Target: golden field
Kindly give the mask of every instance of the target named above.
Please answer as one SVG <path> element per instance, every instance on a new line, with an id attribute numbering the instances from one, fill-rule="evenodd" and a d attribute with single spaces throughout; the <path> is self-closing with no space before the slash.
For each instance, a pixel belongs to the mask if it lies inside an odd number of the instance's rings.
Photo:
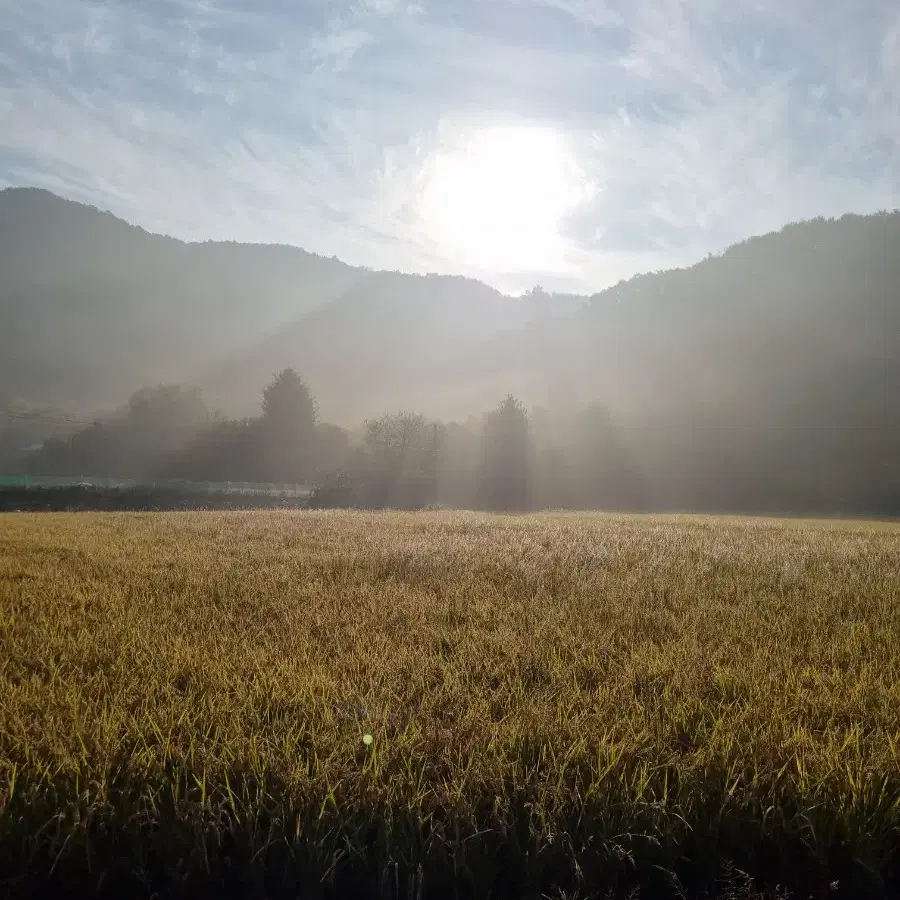
<path id="1" fill-rule="evenodd" d="M 892 896 L 900 887 L 900 525 L 751 519 L 544 514 L 517 518 L 459 513 L 256 512 L 145 514 L 11 514 L 0 517 L 0 890 L 25 897 L 65 886 L 77 896 L 409 897 L 776 896 Z"/>

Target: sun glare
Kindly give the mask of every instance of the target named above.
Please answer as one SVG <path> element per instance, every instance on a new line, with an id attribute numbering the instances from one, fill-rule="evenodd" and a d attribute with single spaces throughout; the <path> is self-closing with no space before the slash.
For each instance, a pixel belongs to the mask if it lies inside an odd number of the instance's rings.
<path id="1" fill-rule="evenodd" d="M 551 129 L 531 126 L 503 127 L 479 129 L 454 146 L 439 148 L 429 160 L 423 173 L 424 186 L 420 195 L 421 213 L 429 235 L 445 253 L 469 264 L 493 270 L 550 270 L 565 267 L 566 241 L 558 230 L 563 216 L 586 197 L 586 183 L 561 137 Z"/>

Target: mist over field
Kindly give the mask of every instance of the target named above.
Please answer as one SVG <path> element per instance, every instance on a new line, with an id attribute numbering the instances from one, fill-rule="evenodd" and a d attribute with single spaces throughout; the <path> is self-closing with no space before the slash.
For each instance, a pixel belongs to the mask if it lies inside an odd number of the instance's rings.
<path id="1" fill-rule="evenodd" d="M 0 1 L 0 897 L 141 900 L 897 900 L 900 889 L 900 14 L 892 0 L 20 0 Z"/>
<path id="2" fill-rule="evenodd" d="M 811 221 L 745 242 L 684 269 L 641 275 L 589 297 L 533 291 L 511 297 L 472 279 L 369 271 L 287 247 L 213 243 L 188 244 L 142 231 L 111 216 L 31 189 L 0 193 L 2 304 L 0 308 L 0 459 L 7 474 L 323 484 L 350 477 L 358 484 L 342 504 L 407 506 L 433 503 L 468 508 L 581 508 L 896 515 L 900 509 L 900 328 L 898 324 L 900 217 L 894 214 Z M 262 414 L 263 390 L 288 368 L 296 375 L 296 398 L 285 386 L 278 410 Z M 501 467 L 516 484 L 488 489 Z"/>

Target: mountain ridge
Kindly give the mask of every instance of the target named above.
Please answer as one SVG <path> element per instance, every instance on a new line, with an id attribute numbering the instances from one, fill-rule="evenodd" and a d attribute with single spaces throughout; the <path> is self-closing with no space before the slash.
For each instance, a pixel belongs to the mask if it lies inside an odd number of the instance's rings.
<path id="1" fill-rule="evenodd" d="M 362 269 L 288 245 L 185 241 L 147 231 L 110 214 L 32 187 L 0 191 L 0 383 L 7 394 L 84 413 L 116 404 L 143 384 L 177 380 L 199 385 L 211 401 L 234 413 L 255 408 L 262 384 L 278 369 L 292 365 L 309 380 L 327 417 L 350 425 L 387 407 L 411 406 L 459 416 L 490 404 L 497 393 L 513 389 L 533 404 L 548 404 L 555 395 L 600 396 L 624 415 L 697 402 L 711 391 L 709 371 L 715 370 L 719 398 L 769 379 L 799 384 L 819 364 L 792 351 L 791 342 L 803 334 L 818 336 L 820 353 L 835 359 L 878 359 L 878 334 L 865 328 L 898 281 L 900 217 L 893 214 L 790 223 L 777 232 L 752 237 L 688 267 L 640 274 L 591 295 L 564 295 L 555 311 L 553 295 L 537 291 L 515 298 L 466 276 L 414 274 Z"/>
<path id="2" fill-rule="evenodd" d="M 0 258 L 5 276 L 0 291 L 0 336 L 0 381 L 9 393 L 37 402 L 75 406 L 82 413 L 117 402 L 117 398 L 99 386 L 112 381 L 138 389 L 143 383 L 164 380 L 200 381 L 229 405 L 230 384 L 217 385 L 207 377 L 259 344 L 263 348 L 285 330 L 304 326 L 305 317 L 331 302 L 345 303 L 347 295 L 364 285 L 403 284 L 411 295 L 405 307 L 390 312 L 409 316 L 418 301 L 440 295 L 480 298 L 484 305 L 510 306 L 512 298 L 474 279 L 458 275 L 424 275 L 363 269 L 286 244 L 248 244 L 230 241 L 189 242 L 147 231 L 108 212 L 34 188 L 12 188 L 0 192 Z M 117 356 L 113 348 L 134 341 L 137 333 L 147 352 Z M 236 396 L 236 409 L 256 401 L 258 384 Z M 85 329 L 104 329 L 107 335 L 95 343 Z M 73 335 L 79 346 L 67 354 Z M 448 319 L 452 304 L 441 313 Z"/>

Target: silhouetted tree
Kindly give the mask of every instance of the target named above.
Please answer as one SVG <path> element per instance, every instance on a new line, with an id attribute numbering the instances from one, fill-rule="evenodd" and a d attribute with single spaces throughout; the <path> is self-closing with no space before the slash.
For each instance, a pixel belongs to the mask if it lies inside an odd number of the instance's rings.
<path id="1" fill-rule="evenodd" d="M 607 407 L 595 400 L 577 415 L 569 457 L 571 462 L 569 471 L 572 497 L 577 508 L 622 510 L 634 507 L 638 503 L 637 480 L 629 455 L 620 437 Z"/>
<path id="2" fill-rule="evenodd" d="M 528 418 L 523 404 L 512 395 L 508 395 L 488 417 L 484 428 L 479 486 L 480 504 L 487 509 L 507 511 L 521 511 L 527 509 L 529 502 L 529 468 L 530 440 Z"/>
<path id="3" fill-rule="evenodd" d="M 41 450 L 26 457 L 22 462 L 27 472 L 36 474 L 82 475 L 141 479 L 152 476 L 165 459 L 182 451 L 203 430 L 209 426 L 210 415 L 198 389 L 171 384 L 142 388 L 133 394 L 125 407 L 105 421 L 96 421 L 64 441 L 47 442 Z"/>
<path id="4" fill-rule="evenodd" d="M 0 395 L 0 471 L 8 472 L 21 469 L 20 462 L 26 449 L 44 443 L 51 438 L 67 438 L 78 431 L 80 426 L 77 419 L 60 410 L 49 407 L 38 407 L 10 394 Z"/>
<path id="5" fill-rule="evenodd" d="M 315 429 L 317 414 L 316 404 L 305 382 L 293 369 L 289 368 L 279 373 L 273 381 L 264 389 L 260 430 L 262 467 L 266 480 L 284 483 L 294 483 L 303 481 L 310 475 L 315 449 Z"/>
<path id="6" fill-rule="evenodd" d="M 482 436 L 480 423 L 476 422 L 466 424 L 451 422 L 442 429 L 441 450 L 438 461 L 438 503 L 457 508 L 469 509 L 478 507 L 478 475 Z"/>
<path id="7" fill-rule="evenodd" d="M 442 426 L 428 420 L 424 415 L 410 412 L 399 412 L 367 421 L 365 434 L 360 452 L 355 457 L 354 468 L 361 482 L 365 505 L 374 507 L 421 508 L 436 502 L 439 456 L 444 432 Z"/>
<path id="8" fill-rule="evenodd" d="M 245 418 L 240 420 L 219 420 L 203 431 L 182 451 L 166 459 L 159 469 L 160 477 L 181 478 L 197 481 L 238 482 L 254 482 L 262 479 L 260 461 L 261 439 L 260 419 Z"/>
<path id="9" fill-rule="evenodd" d="M 127 447 L 129 453 L 137 453 L 142 460 L 142 468 L 153 467 L 158 459 L 183 447 L 202 429 L 208 425 L 211 417 L 199 389 L 170 384 L 143 388 L 133 394 L 129 401 L 125 417 L 119 423 L 123 449 Z"/>
<path id="10" fill-rule="evenodd" d="M 350 437 L 346 430 L 334 424 L 321 423 L 316 426 L 315 469 L 316 477 L 320 479 L 343 468 L 349 455 L 351 442 Z"/>

